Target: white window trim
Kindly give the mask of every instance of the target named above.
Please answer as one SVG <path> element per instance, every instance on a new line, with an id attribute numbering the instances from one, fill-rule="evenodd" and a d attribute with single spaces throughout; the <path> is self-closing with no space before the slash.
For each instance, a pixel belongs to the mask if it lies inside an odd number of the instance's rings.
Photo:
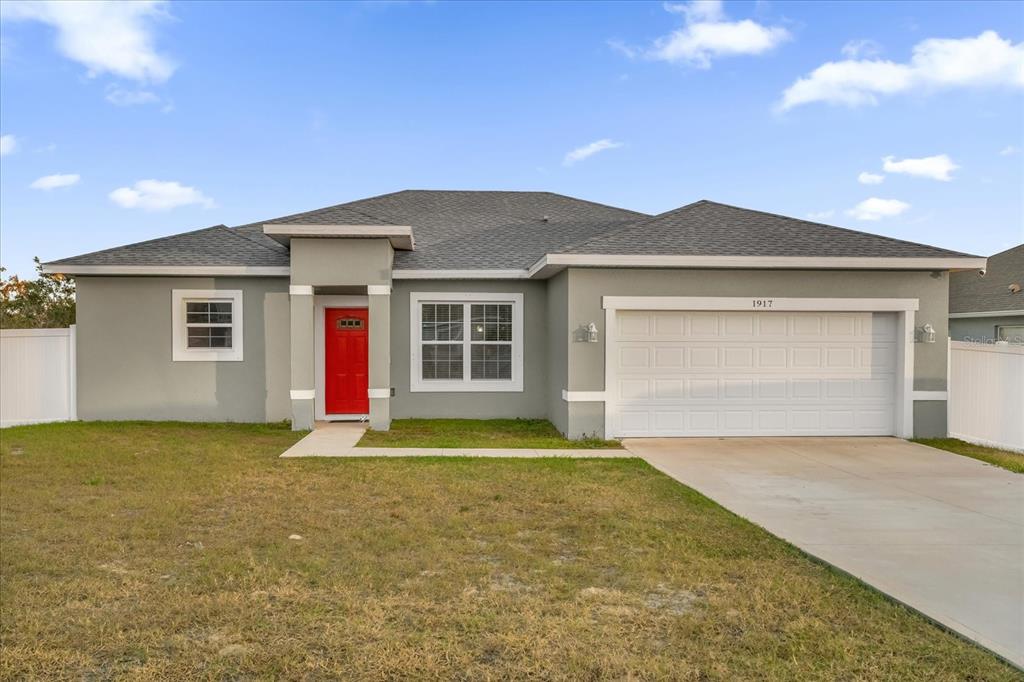
<path id="1" fill-rule="evenodd" d="M 183 361 L 243 361 L 243 290 L 177 289 L 172 289 L 172 360 L 176 362 Z M 211 299 L 232 301 L 232 348 L 223 349 L 195 348 L 188 348 L 185 309 L 185 302 L 191 300 L 208 300 Z"/>
<path id="2" fill-rule="evenodd" d="M 503 292 L 488 293 L 446 292 L 410 292 L 410 392 L 522 392 L 524 367 L 523 334 L 523 294 Z M 422 304 L 431 302 L 492 303 L 512 303 L 512 380 L 471 380 L 468 368 L 462 380 L 425 380 L 421 378 L 421 341 Z M 470 361 L 470 354 L 463 353 L 467 369 Z M 468 338 L 463 342 L 469 346 Z M 469 317 L 464 321 L 469 324 Z"/>

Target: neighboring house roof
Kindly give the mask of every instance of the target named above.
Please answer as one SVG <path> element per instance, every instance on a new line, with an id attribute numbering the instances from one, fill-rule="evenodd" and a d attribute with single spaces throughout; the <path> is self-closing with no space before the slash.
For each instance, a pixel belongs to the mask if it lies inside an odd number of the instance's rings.
<path id="1" fill-rule="evenodd" d="M 65 266 L 129 265 L 134 266 L 289 266 L 289 250 L 264 233 L 265 225 L 411 226 L 415 237 L 415 250 L 395 252 L 394 270 L 525 270 L 549 254 L 740 256 L 942 258 L 970 256 L 953 251 L 717 203 L 704 200 L 655 216 L 547 192 L 406 190 L 232 228 L 223 225 L 55 261 L 46 265 L 54 272 Z"/>
<path id="2" fill-rule="evenodd" d="M 1024 292 L 1019 288 L 1024 286 L 1024 243 L 989 257 L 985 275 L 981 276 L 979 272 L 974 270 L 952 273 L 950 280 L 949 309 L 950 314 L 1013 311 L 1024 311 Z M 1010 287 L 1017 283 L 1017 292 L 1013 293 Z"/>

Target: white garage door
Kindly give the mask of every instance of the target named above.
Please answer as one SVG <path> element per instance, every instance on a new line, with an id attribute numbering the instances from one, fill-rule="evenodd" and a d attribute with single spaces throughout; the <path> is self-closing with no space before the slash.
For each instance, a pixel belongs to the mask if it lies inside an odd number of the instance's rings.
<path id="1" fill-rule="evenodd" d="M 895 429 L 896 315 L 891 313 L 618 311 L 612 351 L 612 432 L 619 436 L 863 435 L 892 435 Z"/>

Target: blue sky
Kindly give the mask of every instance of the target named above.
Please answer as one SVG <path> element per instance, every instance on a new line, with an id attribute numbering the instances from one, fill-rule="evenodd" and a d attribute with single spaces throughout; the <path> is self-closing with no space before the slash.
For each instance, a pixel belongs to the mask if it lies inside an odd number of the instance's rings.
<path id="1" fill-rule="evenodd" d="M 405 188 L 548 190 L 653 213 L 705 198 L 987 255 L 1024 240 L 1024 6 L 1012 3 L 487 3 L 122 3 L 114 5 L 8 2 L 0 9 L 0 260 L 10 271 L 29 276 L 34 254 L 47 260 L 221 223 L 236 225 Z"/>

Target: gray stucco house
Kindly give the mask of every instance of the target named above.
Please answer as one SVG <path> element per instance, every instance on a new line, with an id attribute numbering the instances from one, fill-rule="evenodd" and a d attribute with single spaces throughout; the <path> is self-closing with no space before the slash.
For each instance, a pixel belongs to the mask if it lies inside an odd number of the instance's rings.
<path id="1" fill-rule="evenodd" d="M 919 330 L 930 323 L 940 340 L 946 338 L 950 271 L 983 269 L 985 258 L 703 200 L 654 216 L 545 192 L 457 191 L 403 191 L 231 228 L 222 225 L 47 263 L 45 271 L 72 274 L 78 283 L 78 413 L 81 419 L 290 420 L 295 429 L 307 429 L 320 419 L 368 419 L 373 428 L 387 429 L 393 417 L 546 417 L 570 437 L 784 435 L 945 435 L 946 343 L 926 343 Z"/>
<path id="2" fill-rule="evenodd" d="M 1024 243 L 991 256 L 985 271 L 971 270 L 952 273 L 950 279 L 950 312 L 949 331 L 951 339 L 959 341 L 1024 343 L 1024 255 Z"/>

